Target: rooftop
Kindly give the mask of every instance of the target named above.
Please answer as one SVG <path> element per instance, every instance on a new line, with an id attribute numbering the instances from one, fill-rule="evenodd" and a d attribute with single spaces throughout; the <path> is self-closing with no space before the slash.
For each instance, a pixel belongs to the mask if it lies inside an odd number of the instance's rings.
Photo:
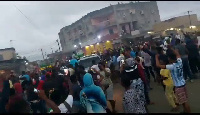
<path id="1" fill-rule="evenodd" d="M 0 49 L 0 51 L 9 50 L 14 50 L 15 52 L 15 48 L 6 48 L 4 49 Z"/>

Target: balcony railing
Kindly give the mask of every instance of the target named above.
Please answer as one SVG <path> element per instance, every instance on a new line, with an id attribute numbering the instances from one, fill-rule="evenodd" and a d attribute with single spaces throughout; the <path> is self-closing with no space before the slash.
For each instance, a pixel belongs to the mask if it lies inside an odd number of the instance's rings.
<path id="1" fill-rule="evenodd" d="M 99 28 L 103 28 L 108 27 L 114 25 L 116 25 L 116 22 L 114 21 L 107 20 L 99 23 L 97 23 L 93 24 L 93 25 L 96 29 Z"/>

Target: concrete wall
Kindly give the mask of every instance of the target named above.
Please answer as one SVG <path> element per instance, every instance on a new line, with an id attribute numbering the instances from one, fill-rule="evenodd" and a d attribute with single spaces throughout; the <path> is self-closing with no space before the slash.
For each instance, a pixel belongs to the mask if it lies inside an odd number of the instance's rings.
<path id="1" fill-rule="evenodd" d="M 169 19 L 170 20 L 163 21 L 159 23 L 154 25 L 153 30 L 153 31 L 157 32 L 166 30 L 172 28 L 187 28 L 191 25 L 190 24 L 189 16 L 187 15 L 183 16 L 182 16 Z M 192 25 L 196 25 L 199 24 L 198 19 L 197 21 L 197 16 L 198 15 L 194 14 L 190 16 L 191 22 Z"/>
<path id="2" fill-rule="evenodd" d="M 6 50 L 0 50 L 0 54 L 3 59 L 4 60 L 0 60 L 0 61 L 9 60 L 13 58 L 15 58 L 15 50 L 13 49 L 10 49 Z"/>

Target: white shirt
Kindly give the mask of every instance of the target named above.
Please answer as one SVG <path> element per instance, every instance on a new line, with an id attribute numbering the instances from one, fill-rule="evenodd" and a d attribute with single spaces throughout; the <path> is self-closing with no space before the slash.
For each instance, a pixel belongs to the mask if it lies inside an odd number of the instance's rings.
<path id="1" fill-rule="evenodd" d="M 58 107 L 60 109 L 61 113 L 67 113 L 68 111 L 68 110 L 62 102 Z M 65 100 L 70 106 L 71 107 L 72 107 L 73 101 L 73 96 L 72 95 L 68 95 L 67 99 Z"/>

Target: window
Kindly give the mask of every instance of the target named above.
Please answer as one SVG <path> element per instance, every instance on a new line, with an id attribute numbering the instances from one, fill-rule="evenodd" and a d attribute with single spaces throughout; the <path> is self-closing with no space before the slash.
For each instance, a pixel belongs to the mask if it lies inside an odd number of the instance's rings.
<path id="1" fill-rule="evenodd" d="M 114 34 L 114 33 L 113 29 L 109 29 L 110 36 L 112 34 Z"/>

